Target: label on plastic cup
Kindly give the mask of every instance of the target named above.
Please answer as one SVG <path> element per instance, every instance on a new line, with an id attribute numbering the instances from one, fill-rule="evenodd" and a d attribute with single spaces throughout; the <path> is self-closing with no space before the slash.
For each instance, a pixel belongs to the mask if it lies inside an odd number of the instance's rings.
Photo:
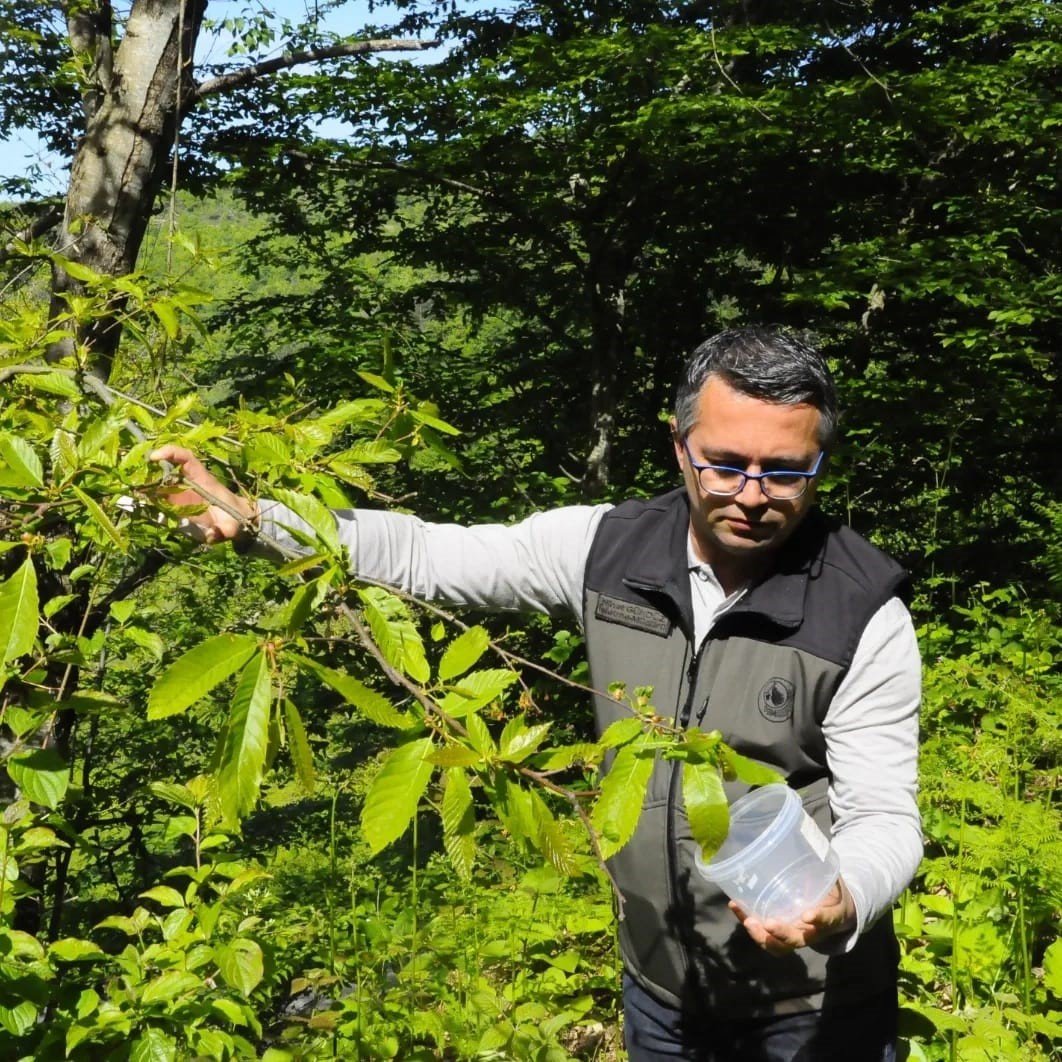
<path id="1" fill-rule="evenodd" d="M 800 834 L 815 853 L 819 859 L 825 861 L 830 848 L 830 842 L 807 812 L 804 812 L 800 828 Z"/>

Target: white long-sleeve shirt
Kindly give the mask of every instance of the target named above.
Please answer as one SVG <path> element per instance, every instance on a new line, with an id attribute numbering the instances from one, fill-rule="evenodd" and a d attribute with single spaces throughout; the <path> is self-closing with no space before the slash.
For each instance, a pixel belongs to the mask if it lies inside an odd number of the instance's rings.
<path id="1" fill-rule="evenodd" d="M 889 909 L 914 875 L 922 854 L 922 834 L 917 802 L 918 711 L 921 692 L 920 657 L 911 617 L 900 599 L 892 598 L 867 623 L 847 674 L 835 694 L 823 723 L 830 782 L 829 799 L 834 820 L 833 845 L 839 856 L 842 876 L 853 897 L 858 918 L 855 932 L 838 945 L 848 951 L 862 932 Z M 514 525 L 485 524 L 470 527 L 428 523 L 411 516 L 366 510 L 336 512 L 340 538 L 350 553 L 353 571 L 427 600 L 497 611 L 537 611 L 581 620 L 584 569 L 598 525 L 610 505 L 564 507 L 538 513 Z M 740 598 L 741 590 L 727 597 L 710 567 L 698 561 L 691 546 L 688 550 L 696 639 L 700 643 L 718 616 Z M 284 528 L 306 525 L 278 503 L 264 502 L 262 530 L 288 547 L 299 548 Z"/>

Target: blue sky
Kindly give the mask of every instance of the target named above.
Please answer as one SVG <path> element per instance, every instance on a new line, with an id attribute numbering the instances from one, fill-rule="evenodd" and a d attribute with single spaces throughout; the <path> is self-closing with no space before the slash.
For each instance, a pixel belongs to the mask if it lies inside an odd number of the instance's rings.
<path id="1" fill-rule="evenodd" d="M 67 177 L 65 163 L 46 152 L 32 131 L 22 131 L 7 140 L 0 140 L 0 177 L 23 175 L 35 161 L 42 167 L 44 178 L 39 190 L 46 195 L 65 191 Z M 316 9 L 315 0 L 210 0 L 206 17 L 215 21 L 242 16 L 253 17 L 263 10 L 272 13 L 279 21 L 285 18 L 292 22 L 300 22 Z M 382 4 L 370 13 L 368 0 L 349 0 L 339 8 L 330 12 L 323 22 L 324 30 L 341 35 L 355 32 L 369 22 L 384 23 L 395 13 Z M 217 39 L 204 33 L 197 61 L 223 61 L 228 39 Z M 127 10 L 130 3 L 118 1 L 115 6 L 120 10 Z M 335 136 L 342 130 L 323 130 Z"/>

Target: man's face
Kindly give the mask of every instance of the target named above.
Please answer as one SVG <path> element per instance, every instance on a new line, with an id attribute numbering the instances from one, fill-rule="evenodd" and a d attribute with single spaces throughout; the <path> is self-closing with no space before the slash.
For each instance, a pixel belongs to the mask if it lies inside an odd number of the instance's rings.
<path id="1" fill-rule="evenodd" d="M 697 463 L 724 465 L 755 473 L 770 471 L 809 471 L 820 452 L 818 437 L 821 413 L 810 404 L 789 405 L 769 402 L 740 393 L 720 378 L 710 376 L 699 397 L 696 423 L 684 442 Z M 731 496 L 710 495 L 701 489 L 696 472 L 688 462 L 682 440 L 673 425 L 675 452 L 684 477 L 691 504 L 691 529 L 695 547 L 702 560 L 735 573 L 741 579 L 753 573 L 791 534 L 815 500 L 815 483 L 811 480 L 805 493 L 795 500 L 777 501 L 766 497 L 757 481 L 749 480 L 738 494 Z"/>

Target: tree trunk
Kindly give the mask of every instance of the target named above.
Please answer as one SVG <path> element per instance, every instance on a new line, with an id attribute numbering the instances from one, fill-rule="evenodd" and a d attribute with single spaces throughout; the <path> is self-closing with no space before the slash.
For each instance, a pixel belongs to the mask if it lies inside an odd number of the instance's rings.
<path id="1" fill-rule="evenodd" d="M 91 26 L 71 24 L 71 37 L 76 49 L 107 55 L 107 61 L 95 61 L 94 83 L 84 94 L 85 131 L 72 165 L 59 248 L 62 255 L 103 275 L 122 275 L 134 268 L 153 206 L 163 179 L 182 107 L 193 96 L 192 58 L 207 0 L 135 0 L 130 13 L 123 38 L 112 59 L 100 42 L 110 42 L 109 5 L 101 1 Z M 55 360 L 72 353 L 76 342 L 90 352 L 90 372 L 107 379 L 120 336 L 121 299 L 115 301 L 109 315 L 85 325 L 81 333 L 55 346 L 50 354 Z M 83 285 L 57 265 L 53 273 L 52 317 L 66 310 L 66 296 L 80 292 Z"/>

